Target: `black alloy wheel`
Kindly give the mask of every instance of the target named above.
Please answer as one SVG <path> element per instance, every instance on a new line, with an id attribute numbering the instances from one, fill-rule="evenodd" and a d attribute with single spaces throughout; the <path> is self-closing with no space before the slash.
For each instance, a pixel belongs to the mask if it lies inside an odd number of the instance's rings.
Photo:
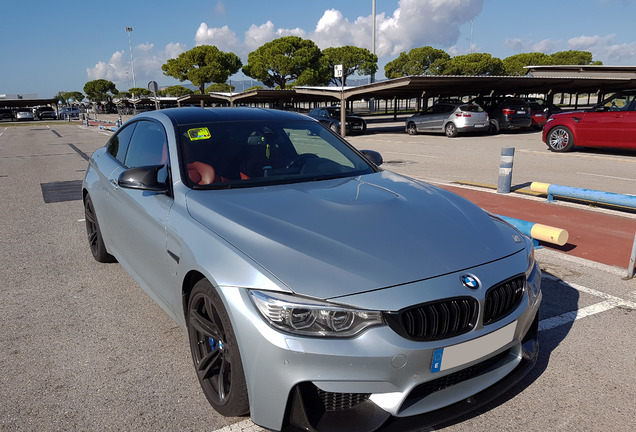
<path id="1" fill-rule="evenodd" d="M 93 204 L 90 196 L 86 195 L 84 202 L 86 227 L 90 249 L 95 260 L 102 263 L 106 263 L 115 261 L 114 257 L 107 252 L 101 233 L 101 232 Z"/>
<path id="2" fill-rule="evenodd" d="M 238 346 L 228 315 L 218 294 L 209 281 L 203 279 L 195 284 L 188 303 L 187 318 L 188 331 L 192 356 L 195 368 L 199 382 L 207 399 L 216 411 L 225 416 L 241 416 L 250 412 L 245 379 Z"/>

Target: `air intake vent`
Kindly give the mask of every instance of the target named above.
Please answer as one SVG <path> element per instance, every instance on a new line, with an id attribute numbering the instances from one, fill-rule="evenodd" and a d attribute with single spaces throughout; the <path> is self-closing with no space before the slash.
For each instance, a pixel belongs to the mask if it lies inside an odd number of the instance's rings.
<path id="1" fill-rule="evenodd" d="M 433 341 L 453 337 L 467 332 L 474 328 L 477 318 L 478 304 L 475 298 L 469 297 L 458 297 L 439 301 L 421 304 L 401 311 L 397 313 L 385 313 L 385 319 L 391 328 L 405 338 L 418 341 Z"/>
<path id="2" fill-rule="evenodd" d="M 484 316 L 484 325 L 491 324 L 507 316 L 515 310 L 521 301 L 525 287 L 526 282 L 525 275 L 521 275 L 501 283 L 488 289 L 486 293 Z"/>

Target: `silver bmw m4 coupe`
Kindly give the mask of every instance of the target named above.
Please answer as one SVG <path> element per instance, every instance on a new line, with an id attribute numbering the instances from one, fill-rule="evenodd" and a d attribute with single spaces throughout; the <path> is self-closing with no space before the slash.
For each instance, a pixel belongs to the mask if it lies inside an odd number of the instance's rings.
<path id="1" fill-rule="evenodd" d="M 254 423 L 273 430 L 292 429 L 326 431 L 377 430 L 405 420 L 422 426 L 436 424 L 485 404 L 518 382 L 536 362 L 541 271 L 535 261 L 532 242 L 505 222 L 449 191 L 378 168 L 383 162 L 379 153 L 357 150 L 316 121 L 302 114 L 255 108 L 176 108 L 140 114 L 127 122 L 91 157 L 82 188 L 90 250 L 98 262 L 117 261 L 188 334 L 196 373 L 206 398 L 219 413 L 228 416 L 250 415 Z"/>

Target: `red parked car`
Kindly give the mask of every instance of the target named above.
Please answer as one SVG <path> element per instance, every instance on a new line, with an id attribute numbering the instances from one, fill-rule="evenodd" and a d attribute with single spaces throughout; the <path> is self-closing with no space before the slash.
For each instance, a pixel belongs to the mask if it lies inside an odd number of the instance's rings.
<path id="1" fill-rule="evenodd" d="M 530 111 L 531 118 L 532 120 L 531 127 L 535 129 L 541 130 L 547 121 L 547 117 L 543 107 L 540 106 L 539 103 L 532 101 L 527 101 Z"/>
<path id="2" fill-rule="evenodd" d="M 589 147 L 607 147 L 636 149 L 636 90 L 630 90 L 617 93 L 596 105 L 591 110 L 565 112 L 552 115 L 547 121 L 543 129 L 542 139 L 551 151 L 560 152 L 570 151 L 574 146 Z"/>

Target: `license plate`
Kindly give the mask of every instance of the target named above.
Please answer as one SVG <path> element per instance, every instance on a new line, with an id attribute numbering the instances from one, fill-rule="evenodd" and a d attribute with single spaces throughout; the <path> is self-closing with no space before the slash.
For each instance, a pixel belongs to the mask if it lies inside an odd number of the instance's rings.
<path id="1" fill-rule="evenodd" d="M 517 323 L 516 321 L 498 330 L 479 338 L 462 343 L 443 348 L 439 348 L 434 351 L 431 367 L 431 373 L 434 373 L 457 367 L 477 360 L 503 347 L 513 341 Z"/>
<path id="2" fill-rule="evenodd" d="M 516 111 L 520 114 L 523 114 L 527 113 L 523 110 Z"/>
<path id="3" fill-rule="evenodd" d="M 474 127 L 479 128 L 487 126 L 484 124 L 475 124 Z"/>

